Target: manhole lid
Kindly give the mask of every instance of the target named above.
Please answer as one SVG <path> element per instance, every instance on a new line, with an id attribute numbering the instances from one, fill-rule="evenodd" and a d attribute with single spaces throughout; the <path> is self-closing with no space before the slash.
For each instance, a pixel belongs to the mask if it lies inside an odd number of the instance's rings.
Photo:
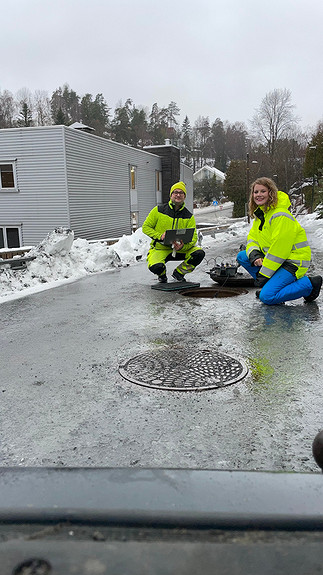
<path id="1" fill-rule="evenodd" d="M 124 364 L 119 367 L 119 372 L 125 379 L 139 385 L 166 390 L 179 391 L 204 390 L 218 388 L 233 384 L 246 376 L 248 369 L 245 363 L 241 360 L 215 351 L 203 350 L 193 350 L 176 347 L 159 349 L 141 354 L 130 359 Z"/>
<path id="2" fill-rule="evenodd" d="M 247 289 L 241 288 L 234 288 L 228 287 L 228 288 L 221 286 L 216 287 L 201 287 L 189 289 L 185 291 L 180 291 L 180 294 L 187 297 L 202 298 L 223 298 L 232 297 L 248 293 Z"/>

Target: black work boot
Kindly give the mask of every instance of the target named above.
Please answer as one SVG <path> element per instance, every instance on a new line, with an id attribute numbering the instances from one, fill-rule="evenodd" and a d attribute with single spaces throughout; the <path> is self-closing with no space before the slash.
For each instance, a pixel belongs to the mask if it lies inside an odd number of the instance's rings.
<path id="1" fill-rule="evenodd" d="M 305 297 L 304 298 L 307 303 L 314 301 L 319 295 L 321 289 L 322 283 L 322 277 L 320 276 L 313 276 L 315 277 L 310 277 L 308 278 L 312 284 L 313 288 L 309 296 Z"/>
<path id="2" fill-rule="evenodd" d="M 257 299 L 258 298 L 259 298 L 261 290 L 257 290 L 255 293 Z"/>
<path id="3" fill-rule="evenodd" d="M 161 283 L 167 283 L 167 277 L 165 273 L 164 275 L 158 276 L 158 281 Z"/>
<path id="4" fill-rule="evenodd" d="M 172 277 L 176 280 L 180 282 L 186 282 L 186 281 L 183 274 L 182 274 L 176 269 L 175 269 L 172 274 Z"/>

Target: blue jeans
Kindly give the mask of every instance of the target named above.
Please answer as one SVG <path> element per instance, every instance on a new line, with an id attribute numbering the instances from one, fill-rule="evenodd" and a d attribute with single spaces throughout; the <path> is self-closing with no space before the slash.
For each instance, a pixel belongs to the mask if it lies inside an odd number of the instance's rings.
<path id="1" fill-rule="evenodd" d="M 290 272 L 281 267 L 280 267 L 268 281 L 260 291 L 259 299 L 264 303 L 268 305 L 273 305 L 303 297 L 307 297 L 311 292 L 313 288 L 312 284 L 307 276 L 298 279 Z M 257 272 L 261 269 L 257 266 L 252 266 L 247 256 L 246 251 L 240 251 L 237 256 L 237 260 L 240 265 L 245 268 L 252 277 L 256 280 Z"/>

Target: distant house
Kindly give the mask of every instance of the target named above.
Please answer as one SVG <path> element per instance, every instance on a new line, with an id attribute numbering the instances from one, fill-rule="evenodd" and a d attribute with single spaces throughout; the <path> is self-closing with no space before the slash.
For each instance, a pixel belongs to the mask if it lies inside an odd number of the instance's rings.
<path id="1" fill-rule="evenodd" d="M 74 122 L 74 123 L 69 126 L 69 127 L 83 131 L 89 133 L 93 133 L 95 132 L 94 128 L 91 127 L 86 125 L 81 122 Z"/>
<path id="2" fill-rule="evenodd" d="M 225 179 L 225 173 L 224 173 L 216 168 L 205 165 L 193 174 L 193 178 L 194 182 L 199 182 L 203 180 L 204 179 L 210 179 L 214 177 L 215 176 L 217 181 L 221 183 L 223 183 Z"/>
<path id="3" fill-rule="evenodd" d="M 179 150 L 172 145 L 152 147 L 146 150 L 136 149 L 92 134 L 90 127 L 82 125 L 71 127 L 58 125 L 40 127 L 0 129 L 0 248 L 10 248 L 37 244 L 50 232 L 57 227 L 66 227 L 72 229 L 76 236 L 90 240 L 112 238 L 128 235 L 135 229 L 141 226 L 149 211 L 157 204 L 168 200 L 170 185 L 183 178 L 188 188 L 187 206 L 193 209 L 193 172 L 180 164 Z"/>

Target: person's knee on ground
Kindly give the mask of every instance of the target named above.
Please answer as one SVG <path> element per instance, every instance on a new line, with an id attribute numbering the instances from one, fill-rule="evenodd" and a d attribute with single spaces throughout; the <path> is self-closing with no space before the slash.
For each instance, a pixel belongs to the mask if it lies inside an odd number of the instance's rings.
<path id="1" fill-rule="evenodd" d="M 269 295 L 265 293 L 261 293 L 264 291 L 262 290 L 257 290 L 256 294 L 256 298 L 257 296 L 261 302 L 267 305 L 275 305 L 276 302 L 274 297 L 272 296 L 274 295 Z"/>
<path id="2" fill-rule="evenodd" d="M 154 264 L 148 268 L 150 272 L 159 276 L 159 277 L 164 276 L 166 277 L 166 266 L 164 263 L 158 262 L 160 263 Z"/>
<path id="3" fill-rule="evenodd" d="M 198 250 L 197 250 L 192 253 L 187 261 L 188 264 L 194 266 L 194 268 L 198 266 L 201 263 L 205 256 L 205 254 L 204 250 L 200 249 Z"/>
<path id="4" fill-rule="evenodd" d="M 198 249 L 191 254 L 188 259 L 184 261 L 175 269 L 173 273 L 173 277 L 178 280 L 183 278 L 187 274 L 193 272 L 195 268 L 199 265 L 205 256 L 204 250 Z"/>

